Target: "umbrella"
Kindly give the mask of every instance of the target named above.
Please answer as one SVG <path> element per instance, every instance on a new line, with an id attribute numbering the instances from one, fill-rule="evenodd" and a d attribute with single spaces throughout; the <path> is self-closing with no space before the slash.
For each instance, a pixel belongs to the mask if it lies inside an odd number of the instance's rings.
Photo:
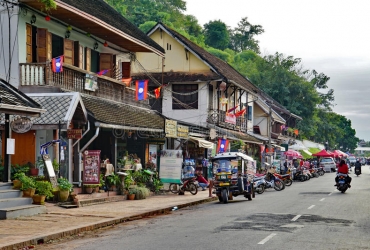
<path id="1" fill-rule="evenodd" d="M 298 152 L 294 150 L 288 149 L 289 150 L 283 153 L 287 156 L 290 156 L 299 158 L 303 158 L 303 156 Z"/>
<path id="2" fill-rule="evenodd" d="M 340 157 L 345 156 L 347 155 L 339 150 L 335 150 L 331 153 L 333 153 L 335 157 Z"/>
<path id="3" fill-rule="evenodd" d="M 312 156 L 321 157 L 333 157 L 334 155 L 328 152 L 324 149 L 319 152 L 315 154 L 312 154 Z"/>

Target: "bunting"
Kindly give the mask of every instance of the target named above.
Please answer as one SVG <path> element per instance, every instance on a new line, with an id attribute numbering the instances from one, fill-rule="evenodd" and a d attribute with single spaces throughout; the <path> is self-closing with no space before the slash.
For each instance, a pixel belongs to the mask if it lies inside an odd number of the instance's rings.
<path id="1" fill-rule="evenodd" d="M 100 76 L 104 75 L 110 71 L 110 69 L 106 69 L 98 72 L 96 73 Z"/>
<path id="2" fill-rule="evenodd" d="M 160 96 L 161 87 L 156 88 L 154 91 L 155 97 L 157 100 Z"/>
<path id="3" fill-rule="evenodd" d="M 227 151 L 229 141 L 226 139 L 219 139 L 218 143 L 217 152 L 218 153 L 222 153 L 226 152 L 226 149 Z"/>
<path id="4" fill-rule="evenodd" d="M 52 59 L 52 70 L 54 73 L 58 73 L 63 72 L 63 61 L 64 57 L 63 55 Z"/>
<path id="5" fill-rule="evenodd" d="M 143 100 L 147 99 L 147 90 L 148 80 L 137 80 L 136 83 L 136 100 Z"/>
<path id="6" fill-rule="evenodd" d="M 246 109 L 245 108 L 241 110 L 236 113 L 235 114 L 236 118 L 237 117 L 244 115 L 246 113 Z"/>

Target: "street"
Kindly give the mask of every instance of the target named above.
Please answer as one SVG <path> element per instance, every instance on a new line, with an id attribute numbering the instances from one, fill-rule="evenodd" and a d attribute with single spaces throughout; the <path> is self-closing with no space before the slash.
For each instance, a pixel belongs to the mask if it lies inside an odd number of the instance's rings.
<path id="1" fill-rule="evenodd" d="M 370 177 L 369 166 L 362 166 L 362 175 L 357 177 L 351 173 L 353 187 L 342 194 L 334 188 L 334 173 L 327 173 L 323 176 L 304 182 L 295 182 L 284 190 L 279 192 L 269 188 L 261 195 L 256 194 L 256 198 L 250 201 L 242 197 L 237 197 L 228 204 L 222 204 L 217 201 L 173 211 L 172 214 L 121 224 L 109 230 L 99 230 L 80 237 L 65 239 L 58 243 L 44 244 L 36 249 L 134 249 L 139 250 L 160 249 L 282 249 L 370 249 L 370 243 L 368 237 L 370 230 L 369 208 L 370 186 Z"/>

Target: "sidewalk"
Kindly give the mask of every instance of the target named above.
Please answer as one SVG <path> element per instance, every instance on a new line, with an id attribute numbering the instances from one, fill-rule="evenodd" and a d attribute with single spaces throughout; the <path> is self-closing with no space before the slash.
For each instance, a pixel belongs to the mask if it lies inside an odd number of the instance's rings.
<path id="1" fill-rule="evenodd" d="M 178 195 L 169 193 L 161 195 L 151 196 L 142 200 L 127 200 L 107 203 L 77 208 L 65 209 L 50 203 L 46 203 L 47 213 L 28 217 L 20 217 L 16 219 L 0 220 L 0 249 L 19 249 L 26 246 L 35 245 L 39 242 L 46 242 L 50 240 L 77 234 L 84 231 L 88 231 L 131 220 L 140 219 L 147 216 L 171 212 L 173 207 L 180 209 L 184 207 L 217 200 L 217 198 L 209 198 L 208 190 L 203 192 L 199 191 L 197 195 L 192 195 L 187 192 L 183 195 Z"/>

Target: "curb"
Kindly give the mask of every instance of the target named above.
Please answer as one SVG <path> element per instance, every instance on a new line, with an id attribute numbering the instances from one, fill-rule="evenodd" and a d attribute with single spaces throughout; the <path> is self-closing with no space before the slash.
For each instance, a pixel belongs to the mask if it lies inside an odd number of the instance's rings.
<path id="1" fill-rule="evenodd" d="M 124 223 L 130 221 L 139 220 L 150 216 L 168 214 L 172 212 L 173 206 L 147 212 L 130 216 L 124 217 L 120 217 L 112 219 L 101 220 L 101 221 L 97 223 L 93 223 L 82 227 L 77 227 L 69 228 L 56 232 L 44 235 L 38 236 L 34 236 L 20 242 L 9 245 L 2 246 L 1 249 L 8 250 L 20 249 L 24 248 L 28 249 L 27 247 L 45 243 L 49 241 L 75 235 L 83 232 L 90 231 L 118 224 Z M 213 201 L 218 200 L 217 197 L 210 197 L 205 199 L 181 204 L 176 206 L 180 209 L 187 207 L 201 204 Z"/>

